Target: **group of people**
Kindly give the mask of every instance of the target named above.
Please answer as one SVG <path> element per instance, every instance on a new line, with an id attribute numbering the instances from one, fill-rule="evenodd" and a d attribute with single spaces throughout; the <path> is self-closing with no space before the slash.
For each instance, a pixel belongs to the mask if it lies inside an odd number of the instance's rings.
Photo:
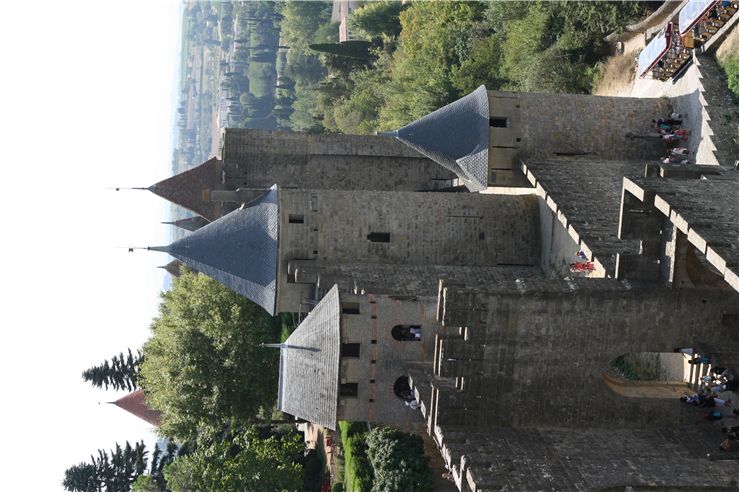
<path id="1" fill-rule="evenodd" d="M 593 262 L 588 260 L 588 258 L 583 251 L 576 252 L 576 257 L 575 261 L 569 264 L 569 269 L 571 273 L 583 273 L 587 274 L 596 270 L 595 266 Z"/>
<path id="2" fill-rule="evenodd" d="M 737 424 L 738 412 L 737 403 L 727 394 L 723 392 L 738 392 L 738 376 L 736 372 L 724 367 L 712 366 L 709 374 L 701 377 L 699 389 L 696 393 L 687 393 L 679 398 L 683 403 L 707 410 L 702 412 L 702 417 L 707 420 L 714 421 L 725 420 L 721 430 L 726 435 L 718 448 L 724 451 L 729 451 L 737 448 L 738 440 L 738 428 Z M 690 360 L 690 364 L 709 364 L 712 358 L 707 355 L 700 354 Z M 694 356 L 693 348 L 677 348 L 673 351 Z M 728 420 L 732 422 L 731 426 L 727 424 Z"/>
<path id="3" fill-rule="evenodd" d="M 663 164 L 689 164 L 689 156 L 691 152 L 689 149 L 681 145 L 682 141 L 687 141 L 692 130 L 681 129 L 682 121 L 681 114 L 673 112 L 668 118 L 657 118 L 652 120 L 652 127 L 657 133 L 657 134 L 666 145 L 667 151 L 667 155 L 660 159 Z"/>
<path id="4" fill-rule="evenodd" d="M 675 29 L 670 33 L 670 45 L 669 49 L 663 57 L 658 62 L 653 69 L 652 74 L 654 78 L 659 80 L 664 81 L 673 76 L 688 60 L 691 56 L 690 50 L 685 47 L 681 37 Z M 665 31 L 661 31 L 657 36 L 666 36 Z"/>
<path id="5" fill-rule="evenodd" d="M 693 38 L 702 42 L 706 41 L 718 31 L 732 16 L 738 10 L 738 2 L 730 0 L 722 0 L 713 8 L 709 10 L 693 28 Z"/>

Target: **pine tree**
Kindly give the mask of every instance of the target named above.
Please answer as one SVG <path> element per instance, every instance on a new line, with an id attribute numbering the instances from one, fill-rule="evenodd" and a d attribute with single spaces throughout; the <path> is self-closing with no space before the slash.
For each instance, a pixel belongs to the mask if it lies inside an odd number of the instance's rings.
<path id="1" fill-rule="evenodd" d="M 97 450 L 97 457 L 91 455 L 91 463 L 81 463 L 66 470 L 64 479 L 62 483 L 64 488 L 69 491 L 130 491 L 133 482 L 145 472 L 147 463 L 147 453 L 144 442 L 136 442 L 133 447 L 128 441 L 123 448 L 117 442 L 114 449 L 110 450 L 110 454 L 102 449 Z"/>
<path id="2" fill-rule="evenodd" d="M 135 356 L 129 348 L 127 356 L 122 352 L 112 358 L 110 364 L 107 359 L 100 365 L 89 368 L 82 373 L 83 380 L 88 381 L 95 387 L 108 389 L 109 386 L 116 390 L 125 390 L 132 391 L 138 388 L 137 383 L 141 364 L 143 360 L 143 353 L 138 349 Z"/>

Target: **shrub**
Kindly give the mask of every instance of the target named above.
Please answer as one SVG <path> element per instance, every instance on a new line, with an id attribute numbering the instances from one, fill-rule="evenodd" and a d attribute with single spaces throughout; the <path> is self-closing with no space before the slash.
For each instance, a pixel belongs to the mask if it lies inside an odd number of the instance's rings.
<path id="1" fill-rule="evenodd" d="M 419 436 L 405 433 L 389 428 L 377 428 L 366 434 L 367 452 L 374 471 L 373 491 L 429 491 L 432 486 L 432 472 L 423 451 L 423 442 Z"/>

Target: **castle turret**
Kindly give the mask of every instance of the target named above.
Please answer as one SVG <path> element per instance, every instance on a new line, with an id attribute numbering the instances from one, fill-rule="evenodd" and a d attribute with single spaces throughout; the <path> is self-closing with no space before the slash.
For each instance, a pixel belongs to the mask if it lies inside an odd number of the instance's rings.
<path id="1" fill-rule="evenodd" d="M 193 216 L 190 217 L 173 221 L 166 221 L 161 224 L 167 224 L 181 228 L 190 231 L 194 231 L 204 226 L 210 222 L 206 219 L 201 216 Z"/>

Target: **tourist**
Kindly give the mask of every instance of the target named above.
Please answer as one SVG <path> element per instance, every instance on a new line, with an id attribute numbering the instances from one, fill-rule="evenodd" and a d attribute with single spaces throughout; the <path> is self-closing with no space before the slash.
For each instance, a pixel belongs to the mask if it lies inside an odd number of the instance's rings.
<path id="1" fill-rule="evenodd" d="M 593 262 L 574 262 L 569 265 L 570 271 L 575 273 L 576 272 L 591 272 L 596 269 Z"/>
<path id="2" fill-rule="evenodd" d="M 686 148 L 682 147 L 675 147 L 670 150 L 671 154 L 678 155 L 688 155 L 690 154 L 690 150 Z"/>
<path id="3" fill-rule="evenodd" d="M 421 404 L 415 399 L 414 399 L 410 401 L 405 401 L 406 406 L 410 407 L 411 409 L 416 410 L 420 408 Z"/>
<path id="4" fill-rule="evenodd" d="M 421 327 L 417 326 L 412 326 L 408 329 L 412 337 L 416 340 L 421 340 Z"/>

